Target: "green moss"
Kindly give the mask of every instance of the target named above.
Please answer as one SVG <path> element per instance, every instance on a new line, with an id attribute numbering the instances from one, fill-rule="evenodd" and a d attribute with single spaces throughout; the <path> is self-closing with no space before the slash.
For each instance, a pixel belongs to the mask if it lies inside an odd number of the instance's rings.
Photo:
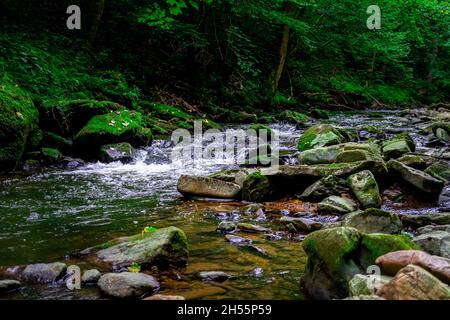
<path id="1" fill-rule="evenodd" d="M 312 148 L 328 146 L 346 142 L 350 141 L 350 138 L 347 133 L 343 130 L 332 126 L 327 124 L 319 124 L 311 127 L 302 134 L 299 140 L 298 145 L 298 150 L 301 151 L 307 150 Z"/>
<path id="2" fill-rule="evenodd" d="M 391 252 L 402 250 L 418 250 L 420 249 L 412 240 L 405 236 L 401 235 L 391 235 L 379 233 L 375 233 L 371 234 L 364 234 L 362 238 L 361 245 L 361 251 L 360 260 L 361 264 L 365 267 L 375 264 L 375 261 L 378 257 Z"/>
<path id="3" fill-rule="evenodd" d="M 281 121 L 285 121 L 292 124 L 302 124 L 307 121 L 309 121 L 309 117 L 306 114 L 298 112 L 291 110 L 285 110 L 279 114 L 277 118 Z"/>
<path id="4" fill-rule="evenodd" d="M 43 146 L 45 147 L 49 147 L 58 149 L 66 153 L 69 153 L 73 145 L 73 144 L 72 140 L 68 139 L 65 138 L 59 135 L 52 132 L 44 132 L 43 137 Z"/>
<path id="5" fill-rule="evenodd" d="M 42 156 L 46 158 L 52 159 L 54 160 L 59 158 L 63 156 L 62 155 L 59 150 L 51 148 L 42 148 L 41 150 Z"/>
<path id="6" fill-rule="evenodd" d="M 329 117 L 328 112 L 325 110 L 321 110 L 323 109 L 315 108 L 317 109 L 313 109 L 310 114 L 311 114 L 312 117 L 316 119 L 328 119 Z"/>
<path id="7" fill-rule="evenodd" d="M 75 137 L 75 143 L 78 148 L 86 148 L 86 150 L 97 151 L 101 145 L 123 142 L 128 142 L 134 146 L 146 145 L 152 141 L 152 134 L 150 129 L 143 127 L 145 120 L 143 115 L 137 112 L 126 110 L 121 110 L 119 111 L 111 112 L 107 114 L 95 116 L 80 131 Z"/>
<path id="8" fill-rule="evenodd" d="M 450 181 L 450 164 L 447 162 L 443 161 L 439 161 L 434 163 L 425 170 L 424 172 L 428 174 L 441 181 L 446 182 Z"/>
<path id="9" fill-rule="evenodd" d="M 28 94 L 24 92 L 21 88 L 5 80 L 0 80 L 0 166 L 1 170 L 8 171 L 14 169 L 24 153 L 30 134 L 33 130 L 37 129 L 38 123 L 38 112 Z"/>
<path id="10" fill-rule="evenodd" d="M 267 176 L 263 175 L 259 172 L 254 172 L 246 177 L 243 183 L 242 194 L 242 199 L 244 200 L 257 202 L 266 200 L 270 199 L 273 193 L 272 187 Z"/>

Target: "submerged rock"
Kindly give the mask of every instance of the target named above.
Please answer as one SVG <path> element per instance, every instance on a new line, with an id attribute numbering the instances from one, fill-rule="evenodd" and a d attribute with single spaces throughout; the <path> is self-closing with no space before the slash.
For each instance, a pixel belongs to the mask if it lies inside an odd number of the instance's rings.
<path id="1" fill-rule="evenodd" d="M 352 212 L 356 209 L 354 202 L 349 199 L 341 197 L 334 196 L 330 196 L 318 204 L 317 209 L 318 213 L 323 214 L 338 214 L 340 215 Z"/>
<path id="2" fill-rule="evenodd" d="M 132 162 L 134 152 L 134 148 L 128 143 L 124 143 L 110 144 L 101 146 L 100 151 L 100 160 L 107 163 L 111 162 L 120 161 L 124 163 Z"/>
<path id="3" fill-rule="evenodd" d="M 179 179 L 177 185 L 177 190 L 185 196 L 193 196 L 215 198 L 220 198 L 229 199 L 238 198 L 240 193 L 241 189 L 237 184 L 231 182 L 227 182 L 222 180 L 205 177 L 182 175 Z"/>
<path id="4" fill-rule="evenodd" d="M 222 232 L 234 232 L 236 229 L 236 225 L 234 222 L 226 221 L 222 221 L 218 226 L 216 230 Z"/>
<path id="5" fill-rule="evenodd" d="M 348 177 L 348 183 L 352 191 L 357 198 L 361 204 L 363 208 L 379 208 L 381 205 L 381 197 L 379 193 L 378 185 L 372 173 L 367 170 L 365 170 L 358 173 L 356 173 Z"/>
<path id="6" fill-rule="evenodd" d="M 434 194 L 439 194 L 441 191 L 444 185 L 442 181 L 436 179 L 428 174 L 423 172 L 407 166 L 395 160 L 390 160 L 387 164 L 389 170 L 398 174 L 407 182 L 412 185 L 424 192 Z"/>
<path id="7" fill-rule="evenodd" d="M 182 266 L 186 265 L 188 258 L 188 245 L 186 236 L 184 232 L 178 228 L 174 227 L 169 227 L 146 233 L 140 234 L 130 237 L 115 240 L 98 247 L 103 248 L 95 254 L 95 260 L 100 263 L 103 263 L 116 268 L 127 267 L 135 263 L 140 264 L 143 270 L 151 268 L 154 265 L 166 267 L 171 265 L 178 266 Z"/>
<path id="8" fill-rule="evenodd" d="M 67 268 L 66 264 L 58 262 L 54 262 L 56 263 L 52 263 L 46 264 L 42 263 L 27 265 L 23 271 L 22 270 L 21 277 L 26 281 L 36 283 L 52 283 L 60 279 L 65 275 Z"/>
<path id="9" fill-rule="evenodd" d="M 383 286 L 377 291 L 377 295 L 386 299 L 391 300 L 446 300 L 450 299 L 450 287 L 446 285 L 427 271 L 418 266 L 410 264 L 399 271 L 395 277 L 389 282 Z"/>
<path id="10" fill-rule="evenodd" d="M 250 239 L 237 236 L 228 234 L 225 237 L 226 240 L 232 244 L 240 246 L 247 246 L 252 245 L 252 240 Z"/>
<path id="11" fill-rule="evenodd" d="M 239 223 L 238 222 L 237 227 L 240 231 L 254 233 L 267 233 L 272 231 L 268 228 L 252 224 L 246 223 Z"/>
<path id="12" fill-rule="evenodd" d="M 141 273 L 123 272 L 121 273 L 108 273 L 102 276 L 98 282 L 98 285 L 101 291 L 106 295 L 117 298 L 137 298 L 147 293 L 152 292 L 160 287 L 159 282 L 154 277 Z"/>
<path id="13" fill-rule="evenodd" d="M 231 275 L 222 271 L 203 271 L 199 273 L 199 277 L 204 281 L 224 282 L 232 277 Z"/>
<path id="14" fill-rule="evenodd" d="M 291 224 L 294 226 L 297 231 L 304 231 L 309 232 L 319 230 L 323 227 L 323 223 L 314 220 L 305 218 L 289 217 L 285 216 L 280 218 L 280 222 L 285 225 Z"/>
<path id="15" fill-rule="evenodd" d="M 385 211 L 373 208 L 361 212 L 357 212 L 351 213 L 346 216 L 344 222 L 345 226 L 356 228 L 362 232 L 369 233 L 380 233 L 395 234 L 401 232 L 402 224 L 400 218 L 395 214 Z"/>
<path id="16" fill-rule="evenodd" d="M 320 201 L 329 196 L 336 195 L 336 196 L 349 191 L 347 181 L 334 175 L 330 175 L 322 178 L 317 181 L 306 189 L 303 192 L 299 197 L 301 200 L 308 201 Z"/>

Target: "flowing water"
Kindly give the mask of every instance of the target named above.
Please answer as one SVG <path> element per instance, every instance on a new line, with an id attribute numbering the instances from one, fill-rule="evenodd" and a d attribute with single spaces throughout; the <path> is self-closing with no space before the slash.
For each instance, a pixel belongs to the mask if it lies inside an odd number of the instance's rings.
<path id="1" fill-rule="evenodd" d="M 164 227 L 173 225 L 183 229 L 188 237 L 190 248 L 189 264 L 187 269 L 155 274 L 162 283 L 161 294 L 180 294 L 187 298 L 230 299 L 302 299 L 299 289 L 299 280 L 306 258 L 299 241 L 282 239 L 277 241 L 268 241 L 260 235 L 250 236 L 256 245 L 269 253 L 267 257 L 229 243 L 215 229 L 225 213 L 236 211 L 244 204 L 229 202 L 184 201 L 176 189 L 176 182 L 181 174 L 205 175 L 225 167 L 221 165 L 191 167 L 184 163 L 170 161 L 171 144 L 166 141 L 155 141 L 150 147 L 140 150 L 131 164 L 112 163 L 108 164 L 95 163 L 73 170 L 51 170 L 30 174 L 22 173 L 0 177 L 0 266 L 5 267 L 30 263 L 62 261 L 78 264 L 83 270 L 89 267 L 82 261 L 76 261 L 69 257 L 72 253 L 117 237 L 139 233 L 145 226 Z M 411 132 L 419 146 L 423 145 L 422 138 L 414 132 L 409 121 L 397 116 L 395 112 L 384 111 L 379 114 L 384 118 L 375 118 L 367 113 L 348 113 L 335 115 L 328 121 L 344 127 L 363 127 L 368 124 L 393 132 L 402 131 Z M 101 297 L 95 287 L 72 292 L 63 286 L 45 287 L 25 287 L 21 292 L 7 296 L 13 299 L 41 298 L 46 299 L 96 299 Z M 289 125 L 276 124 L 271 127 L 279 131 L 282 149 L 294 152 L 297 140 L 302 130 Z M 218 270 L 229 272 L 236 277 L 221 284 L 203 282 L 196 277 L 198 271 Z M 270 217 L 258 224 L 277 230 L 277 226 Z M 236 214 L 236 219 L 245 220 L 245 216 Z"/>

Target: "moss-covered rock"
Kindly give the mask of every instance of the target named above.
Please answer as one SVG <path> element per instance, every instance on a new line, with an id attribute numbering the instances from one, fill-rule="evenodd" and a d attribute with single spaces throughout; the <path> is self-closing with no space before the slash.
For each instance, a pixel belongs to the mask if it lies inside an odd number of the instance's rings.
<path id="1" fill-rule="evenodd" d="M 311 117 L 315 118 L 316 119 L 328 119 L 329 117 L 329 115 L 327 111 L 322 109 L 316 108 L 310 112 Z"/>
<path id="2" fill-rule="evenodd" d="M 449 142 L 450 140 L 450 125 L 447 123 L 441 122 L 437 122 L 432 125 L 432 130 L 435 136 L 440 139 Z"/>
<path id="3" fill-rule="evenodd" d="M 333 145 L 351 141 L 351 136 L 346 130 L 339 128 L 333 126 L 328 124 L 319 124 L 311 127 L 302 134 L 299 140 L 298 145 L 298 150 L 302 151 L 310 149 L 315 148 Z"/>
<path id="4" fill-rule="evenodd" d="M 119 143 L 115 144 L 110 144 L 101 146 L 100 151 L 100 160 L 104 162 L 109 162 L 120 161 L 124 163 L 128 163 L 128 162 L 132 161 L 134 152 L 135 152 L 134 148 L 128 143 Z"/>
<path id="5" fill-rule="evenodd" d="M 30 97 L 20 88 L 10 83 L 0 82 L 0 171 L 8 171 L 12 170 L 16 167 L 24 152 L 31 132 L 38 128 L 38 124 L 39 114 Z"/>
<path id="6" fill-rule="evenodd" d="M 255 172 L 248 175 L 245 179 L 243 183 L 242 192 L 242 199 L 248 201 L 257 202 L 270 200 L 273 196 L 274 192 L 273 188 L 267 176 L 264 175 L 259 172 Z"/>
<path id="7" fill-rule="evenodd" d="M 382 150 L 383 154 L 387 157 L 393 158 L 397 158 L 404 154 L 415 151 L 415 144 L 413 140 L 409 134 L 405 133 L 400 133 L 402 134 L 398 134 L 391 139 L 384 142 L 382 146 Z"/>
<path id="8" fill-rule="evenodd" d="M 135 147 L 149 144 L 153 138 L 150 129 L 144 127 L 145 120 L 143 115 L 137 112 L 126 110 L 121 110 L 101 115 L 94 116 L 80 131 L 74 138 L 74 142 L 79 152 L 90 155 L 97 153 L 101 145 L 124 142 L 128 142 Z"/>
<path id="9" fill-rule="evenodd" d="M 379 233 L 374 233 L 370 234 L 365 234 L 362 236 L 359 260 L 361 265 L 365 268 L 371 265 L 374 265 L 377 258 L 390 252 L 402 250 L 414 250 L 419 248 L 411 239 L 406 236 L 402 235 L 394 235 Z"/>
<path id="10" fill-rule="evenodd" d="M 44 147 L 55 148 L 60 150 L 66 154 L 67 154 L 71 153 L 73 145 L 73 141 L 71 139 L 67 139 L 59 135 L 52 132 L 44 132 L 43 135 L 43 139 L 42 143 Z"/>
<path id="11" fill-rule="evenodd" d="M 317 205 L 317 209 L 318 213 L 323 214 L 336 214 L 340 215 L 348 213 L 354 211 L 356 207 L 355 203 L 349 199 L 341 197 L 335 196 L 330 196 L 322 201 Z"/>
<path id="12" fill-rule="evenodd" d="M 424 172 L 437 179 L 445 183 L 450 181 L 450 163 L 449 163 L 445 161 L 439 161 L 434 163 L 427 168 L 426 168 Z"/>
<path id="13" fill-rule="evenodd" d="M 303 193 L 298 196 L 301 200 L 308 201 L 320 201 L 329 196 L 335 195 L 339 195 L 344 192 L 348 192 L 349 190 L 348 184 L 345 180 L 334 175 L 330 175 L 322 178 L 317 181 L 303 191 Z"/>
<path id="14" fill-rule="evenodd" d="M 310 119 L 308 117 L 306 114 L 298 112 L 291 110 L 286 110 L 282 112 L 277 116 L 278 120 L 287 122 L 293 124 L 297 125 L 302 124 Z"/>
<path id="15" fill-rule="evenodd" d="M 353 193 L 361 204 L 363 208 L 379 208 L 381 205 L 381 197 L 379 191 L 378 185 L 375 178 L 369 170 L 365 170 L 354 174 L 348 177 L 347 181 Z"/>
<path id="16" fill-rule="evenodd" d="M 426 167 L 426 162 L 421 156 L 412 154 L 405 154 L 396 160 L 406 165 L 407 166 L 420 170 L 424 170 Z"/>
<path id="17" fill-rule="evenodd" d="M 312 298 L 317 299 L 327 299 L 344 298 L 348 296 L 348 282 L 352 279 L 354 275 L 363 272 L 353 260 L 353 254 L 359 247 L 361 239 L 361 234 L 357 229 L 340 227 L 316 231 L 308 235 L 302 243 L 302 247 L 307 254 L 308 258 L 305 268 L 305 272 L 302 278 L 302 285 L 307 294 Z"/>
<path id="18" fill-rule="evenodd" d="M 94 259 L 96 263 L 106 264 L 114 268 L 131 266 L 134 262 L 141 265 L 142 270 L 150 269 L 154 265 L 166 267 L 170 265 L 177 266 L 182 266 L 186 265 L 188 257 L 188 244 L 186 235 L 181 229 L 174 227 L 168 227 L 130 237 L 121 238 L 108 242 L 93 249 L 102 249 L 95 253 Z"/>

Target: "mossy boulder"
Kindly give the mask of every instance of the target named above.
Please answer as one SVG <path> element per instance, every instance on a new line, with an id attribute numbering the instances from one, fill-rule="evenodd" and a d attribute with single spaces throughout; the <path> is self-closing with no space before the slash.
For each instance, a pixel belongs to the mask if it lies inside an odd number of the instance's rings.
<path id="1" fill-rule="evenodd" d="M 149 128 L 144 127 L 145 117 L 140 113 L 127 110 L 119 110 L 121 111 L 110 112 L 106 114 L 94 116 L 80 131 L 74 138 L 74 142 L 77 149 L 80 153 L 84 153 L 90 155 L 94 155 L 98 152 L 101 145 L 124 142 L 128 142 L 135 147 L 148 145 L 152 140 L 152 134 Z"/>
<path id="2" fill-rule="evenodd" d="M 381 233 L 373 233 L 369 234 L 363 234 L 361 241 L 361 245 L 359 257 L 359 261 L 361 265 L 365 268 L 371 265 L 374 265 L 377 258 L 386 254 L 390 252 L 404 250 L 414 250 L 419 249 L 418 245 L 413 242 L 410 238 L 404 235 L 393 235 Z"/>
<path id="3" fill-rule="evenodd" d="M 327 111 L 322 109 L 316 108 L 310 112 L 311 117 L 315 118 L 316 119 L 328 119 L 329 117 L 329 115 Z"/>
<path id="4" fill-rule="evenodd" d="M 38 128 L 39 113 L 28 94 L 19 87 L 10 83 L 0 82 L 0 171 L 9 171 L 15 169 L 24 152 L 31 133 Z"/>
<path id="5" fill-rule="evenodd" d="M 352 279 L 355 274 L 362 273 L 361 269 L 355 262 L 353 258 L 354 252 L 358 249 L 361 239 L 361 234 L 358 230 L 353 228 L 340 227 L 316 231 L 308 235 L 303 241 L 302 246 L 308 257 L 301 283 L 303 288 L 310 297 L 314 299 L 330 299 L 343 298 L 348 296 L 348 282 Z"/>
<path id="6" fill-rule="evenodd" d="M 101 101 L 89 99 L 77 99 L 73 100 L 51 100 L 44 103 L 42 107 L 41 118 L 42 126 L 48 130 L 56 130 L 58 134 L 65 136 L 73 136 L 86 125 L 86 124 L 92 117 L 121 109 L 123 107 L 117 103 L 109 101 Z M 57 148 L 61 146 L 53 146 Z"/>
<path id="7" fill-rule="evenodd" d="M 405 133 L 395 135 L 392 139 L 385 141 L 382 145 L 382 151 L 385 156 L 391 158 L 397 158 L 404 154 L 415 151 L 415 144 L 413 140 L 409 134 Z"/>
<path id="8" fill-rule="evenodd" d="M 242 193 L 242 199 L 246 201 L 258 202 L 270 200 L 274 196 L 274 191 L 268 177 L 264 175 L 259 172 L 255 172 L 248 175 L 243 182 Z"/>
<path id="9" fill-rule="evenodd" d="M 435 136 L 440 139 L 445 141 L 450 142 L 450 126 L 448 123 L 440 122 L 436 122 L 438 123 L 434 123 L 431 128 Z"/>
<path id="10" fill-rule="evenodd" d="M 334 145 L 351 141 L 352 137 L 347 130 L 335 127 L 331 125 L 327 124 L 319 124 L 311 127 L 302 134 L 299 140 L 298 145 L 298 150 L 302 151 L 314 148 L 322 147 L 327 146 Z"/>
<path id="11" fill-rule="evenodd" d="M 102 249 L 95 253 L 94 258 L 96 264 L 104 264 L 113 268 L 119 268 L 128 267 L 135 263 L 141 264 L 141 270 L 145 270 L 150 269 L 154 265 L 163 267 L 174 266 L 186 266 L 188 258 L 188 243 L 186 235 L 181 229 L 172 226 L 150 232 L 146 232 L 129 237 L 119 238 L 106 243 L 93 249 Z"/>
<path id="12" fill-rule="evenodd" d="M 437 161 L 431 165 L 427 168 L 426 168 L 424 172 L 437 179 L 445 183 L 450 181 L 450 163 L 445 161 Z"/>
<path id="13" fill-rule="evenodd" d="M 402 228 L 402 224 L 400 219 L 398 215 L 389 212 L 374 208 L 371 208 L 364 211 L 354 212 L 349 214 L 345 217 L 344 222 L 345 226 L 352 227 L 357 229 L 362 232 L 367 233 L 380 233 L 395 234 L 400 232 Z"/>
<path id="14" fill-rule="evenodd" d="M 55 133 L 51 132 L 44 132 L 43 134 L 43 138 L 42 143 L 44 147 L 54 148 L 60 150 L 66 154 L 71 153 L 73 145 L 73 141 L 70 139 L 65 138 Z"/>
<path id="15" fill-rule="evenodd" d="M 412 154 L 405 154 L 396 160 L 406 165 L 407 166 L 414 168 L 418 170 L 423 170 L 425 169 L 427 165 L 425 160 L 421 156 Z"/>
<path id="16" fill-rule="evenodd" d="M 373 174 L 368 170 L 364 170 L 348 177 L 347 181 L 349 186 L 353 193 L 361 204 L 363 208 L 379 208 L 381 205 L 381 198 L 377 182 Z"/>

